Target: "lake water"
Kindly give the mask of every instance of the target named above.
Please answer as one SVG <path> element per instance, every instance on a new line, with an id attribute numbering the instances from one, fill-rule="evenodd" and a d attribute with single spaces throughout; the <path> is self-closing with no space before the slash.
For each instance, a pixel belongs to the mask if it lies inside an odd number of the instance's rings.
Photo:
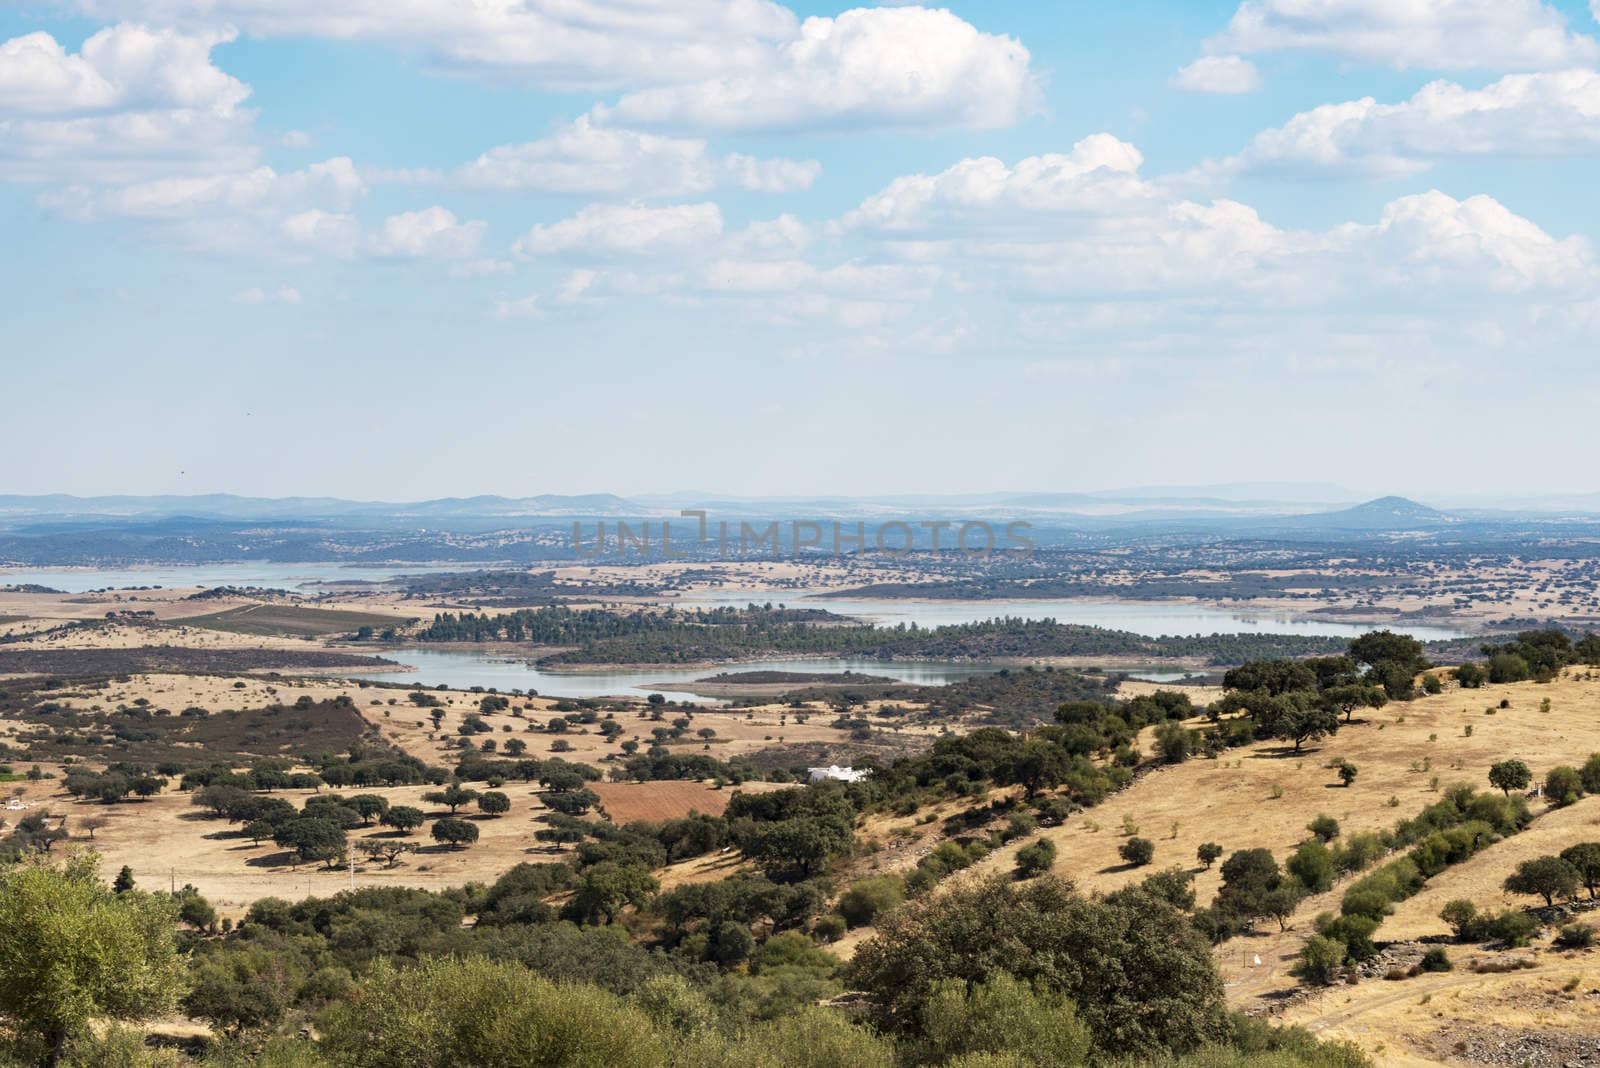
<path id="1" fill-rule="evenodd" d="M 405 574 L 470 570 L 469 565 L 394 564 L 371 566 L 331 563 L 301 563 L 293 564 L 240 562 L 202 565 L 179 565 L 116 569 L 78 568 L 0 568 L 0 585 L 35 584 L 75 594 L 105 588 L 149 587 L 180 588 L 228 586 L 249 586 L 292 590 L 307 585 L 356 581 L 385 582 Z"/>
<path id="2" fill-rule="evenodd" d="M 358 678 L 407 684 L 444 685 L 456 688 L 532 689 L 545 696 L 569 698 L 642 695 L 657 691 L 672 699 L 700 700 L 689 683 L 723 672 L 772 671 L 838 674 L 846 671 L 881 676 L 921 685 L 940 685 L 1000 670 L 994 665 L 934 662 L 887 662 L 846 659 L 767 660 L 709 667 L 612 668 L 581 671 L 546 671 L 522 660 L 462 651 L 402 649 L 381 653 L 417 670 L 359 674 Z"/>
<path id="3" fill-rule="evenodd" d="M 810 597 L 799 591 L 739 590 L 672 601 L 687 607 L 743 607 L 752 602 L 814 607 L 884 625 L 909 624 L 931 627 L 1007 617 L 1091 625 L 1154 637 L 1253 632 L 1354 637 L 1374 628 L 1368 625 L 1245 614 L 1205 605 L 1047 600 L 936 601 Z M 548 696 L 577 698 L 661 692 L 675 699 L 694 698 L 690 682 L 719 672 L 772 670 L 831 674 L 848 670 L 920 684 L 939 685 L 999 670 L 995 666 L 964 663 L 818 659 L 760 661 L 710 668 L 598 669 L 575 672 L 542 671 L 526 661 L 466 651 L 406 650 L 389 655 L 417 670 L 361 675 L 374 680 L 416 684 L 532 690 Z M 138 586 L 187 587 L 232 585 L 290 589 L 355 580 L 381 583 L 402 574 L 470 570 L 469 565 L 386 565 L 370 567 L 336 563 L 239 563 L 118 569 L 66 568 L 0 568 L 0 584 L 36 584 L 71 592 Z M 1389 628 L 1424 640 L 1458 638 L 1464 633 L 1446 627 L 1397 625 Z M 1159 670 L 1131 674 L 1159 682 L 1176 682 L 1183 673 Z"/>
<path id="4" fill-rule="evenodd" d="M 1039 620 L 1050 618 L 1060 623 L 1083 624 L 1149 636 L 1200 636 L 1218 633 L 1274 633 L 1355 638 L 1379 626 L 1242 613 L 1200 604 L 1132 602 L 1089 602 L 1068 600 L 911 601 L 898 599 L 859 599 L 810 596 L 794 591 L 748 590 L 682 598 L 678 603 L 700 607 L 744 607 L 751 603 L 783 603 L 791 607 L 819 608 L 883 625 L 914 624 L 924 627 L 970 623 L 1005 617 Z M 1464 632 L 1441 626 L 1391 625 L 1386 628 L 1424 641 L 1462 637 Z"/>
<path id="5" fill-rule="evenodd" d="M 1090 625 L 1155 637 L 1251 632 L 1357 637 L 1375 627 L 1371 625 L 1242 613 L 1200 604 L 1053 600 L 922 601 L 809 596 L 802 592 L 749 589 L 688 597 L 670 602 L 696 607 L 735 607 L 768 602 L 819 608 L 883 625 L 913 623 L 925 627 L 976 622 L 1004 616 L 1034 620 L 1053 618 L 1059 622 Z M 141 586 L 188 587 L 233 585 L 291 589 L 312 585 L 352 581 L 384 582 L 404 574 L 472 570 L 471 564 L 392 564 L 369 566 L 334 563 L 238 563 L 117 569 L 73 568 L 0 568 L 0 584 L 36 584 L 75 593 L 96 589 Z M 1388 628 L 1424 640 L 1462 638 L 1464 632 L 1446 627 L 1401 625 Z"/>

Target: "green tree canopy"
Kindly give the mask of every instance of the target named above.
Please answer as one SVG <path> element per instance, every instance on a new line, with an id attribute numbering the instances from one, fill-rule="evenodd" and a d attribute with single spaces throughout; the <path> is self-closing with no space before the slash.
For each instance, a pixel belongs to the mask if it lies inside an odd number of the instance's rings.
<path id="1" fill-rule="evenodd" d="M 34 857 L 0 871 L 0 1014 L 19 1031 L 42 1039 L 49 1050 L 48 1064 L 56 1063 L 68 1042 L 96 1018 L 143 1019 L 171 1010 L 185 983 L 184 966 L 174 942 L 177 902 L 134 890 L 116 893 L 99 879 L 97 855 L 88 852 L 55 865 Z"/>
<path id="2" fill-rule="evenodd" d="M 1221 986 L 1212 964 L 1209 945 L 1180 910 L 1134 887 L 1093 902 L 1074 893 L 1069 885 L 1048 875 L 1022 883 L 999 875 L 908 903 L 879 921 L 877 936 L 862 945 L 846 971 L 846 980 L 875 995 L 884 1023 L 895 1030 L 919 1032 L 943 981 L 955 979 L 978 985 L 1005 971 L 1022 982 L 1072 1001 L 1100 1049 L 1114 1054 L 1161 1050 L 1183 1052 L 1221 1037 L 1226 1028 Z"/>

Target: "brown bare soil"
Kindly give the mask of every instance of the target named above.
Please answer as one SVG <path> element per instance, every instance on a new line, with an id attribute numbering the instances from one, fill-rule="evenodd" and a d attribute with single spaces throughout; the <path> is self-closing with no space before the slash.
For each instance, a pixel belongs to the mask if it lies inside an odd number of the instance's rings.
<path id="1" fill-rule="evenodd" d="M 734 792 L 759 792 L 788 788 L 783 784 L 752 782 L 720 788 L 708 783 L 688 781 L 658 781 L 643 783 L 593 783 L 590 788 L 599 795 L 604 813 L 614 822 L 621 824 L 637 821 L 655 822 L 686 817 L 693 813 L 720 817 Z"/>
<path id="2" fill-rule="evenodd" d="M 278 604 L 252 604 L 215 613 L 184 618 L 184 623 L 189 626 L 255 636 L 262 635 L 285 635 L 295 637 L 318 637 L 353 633 L 363 626 L 379 629 L 394 625 L 394 617 L 368 612 L 304 607 Z"/>

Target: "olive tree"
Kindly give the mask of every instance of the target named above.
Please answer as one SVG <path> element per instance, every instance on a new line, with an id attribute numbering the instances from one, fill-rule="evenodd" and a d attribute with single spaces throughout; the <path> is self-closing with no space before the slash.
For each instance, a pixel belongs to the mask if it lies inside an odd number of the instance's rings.
<path id="1" fill-rule="evenodd" d="M 0 1015 L 18 1032 L 43 1040 L 46 1065 L 56 1065 L 73 1037 L 83 1034 L 92 1018 L 143 1019 L 171 1011 L 184 985 L 185 967 L 175 948 L 174 931 L 178 905 L 174 900 L 131 890 L 117 894 L 99 879 L 97 855 L 88 852 L 56 865 L 34 857 L 0 871 Z"/>

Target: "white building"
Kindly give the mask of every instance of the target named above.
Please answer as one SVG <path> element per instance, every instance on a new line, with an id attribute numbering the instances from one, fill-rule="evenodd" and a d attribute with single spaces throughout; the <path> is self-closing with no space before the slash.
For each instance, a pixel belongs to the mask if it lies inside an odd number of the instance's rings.
<path id="1" fill-rule="evenodd" d="M 813 767 L 808 769 L 809 783 L 816 783 L 826 780 L 834 780 L 846 782 L 854 782 L 864 780 L 870 772 L 866 770 L 858 771 L 852 768 L 831 765 L 827 767 Z"/>

